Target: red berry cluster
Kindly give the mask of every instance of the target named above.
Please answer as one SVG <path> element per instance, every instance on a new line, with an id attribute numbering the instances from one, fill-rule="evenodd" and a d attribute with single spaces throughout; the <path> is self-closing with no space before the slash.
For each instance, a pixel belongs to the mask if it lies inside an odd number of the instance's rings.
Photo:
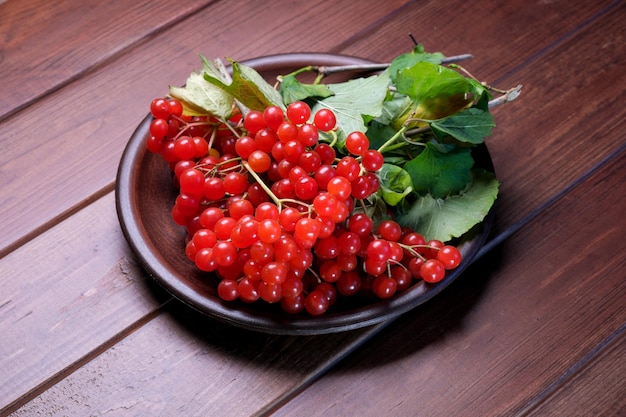
<path id="1" fill-rule="evenodd" d="M 319 141 L 320 132 L 332 132 L 336 124 L 335 114 L 329 109 L 318 110 L 311 119 L 311 108 L 304 102 L 292 102 L 285 110 L 272 105 L 261 111 L 249 111 L 243 118 L 239 114 L 228 121 L 219 121 L 210 117 L 184 117 L 181 104 L 175 100 L 156 99 L 151 104 L 153 119 L 147 144 L 149 150 L 162 155 L 174 171 L 180 191 L 172 210 L 173 221 L 187 228 L 186 256 L 201 270 L 215 273 L 220 279 L 217 290 L 222 299 L 279 303 L 287 313 L 298 313 L 304 310 L 313 315 L 323 314 L 339 298 L 367 292 L 381 298 L 388 298 L 410 286 L 415 278 L 434 283 L 443 279 L 446 270 L 456 268 L 462 259 L 457 248 L 438 241 L 426 242 L 421 235 L 389 219 L 376 223 L 366 212 L 363 200 L 377 192 L 380 183 L 375 173 L 383 166 L 383 155 L 376 150 L 369 149 L 369 139 L 361 132 L 350 133 L 345 140 L 346 155 L 339 155 L 331 144 Z"/>

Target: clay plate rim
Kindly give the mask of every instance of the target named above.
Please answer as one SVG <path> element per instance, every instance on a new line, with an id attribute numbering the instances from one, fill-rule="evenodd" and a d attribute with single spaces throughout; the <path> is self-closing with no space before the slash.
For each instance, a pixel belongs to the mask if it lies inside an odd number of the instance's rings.
<path id="1" fill-rule="evenodd" d="M 463 238 L 460 247 L 464 256 L 462 264 L 435 286 L 421 282 L 388 300 L 363 303 L 348 303 L 341 309 L 316 317 L 282 313 L 277 306 L 269 306 L 259 303 L 247 304 L 242 302 L 228 303 L 222 301 L 216 294 L 216 279 L 195 269 L 184 255 L 184 230 L 171 220 L 170 212 L 176 193 L 167 164 L 146 150 L 145 143 L 149 130 L 151 116 L 147 115 L 135 130 L 125 148 L 118 169 L 115 193 L 117 214 L 123 233 L 138 261 L 151 277 L 176 298 L 195 309 L 218 320 L 247 329 L 271 334 L 302 335 L 327 334 L 365 327 L 394 318 L 429 300 L 457 279 L 483 245 L 487 237 L 493 221 L 493 210 L 479 227 Z M 267 56 L 241 62 L 254 68 L 269 80 L 278 75 L 309 65 L 344 65 L 374 63 L 368 60 L 344 55 L 312 53 L 296 53 Z M 478 165 L 494 170 L 486 145 L 481 145 L 474 149 Z M 336 82 L 360 75 L 355 73 L 344 73 Z"/>

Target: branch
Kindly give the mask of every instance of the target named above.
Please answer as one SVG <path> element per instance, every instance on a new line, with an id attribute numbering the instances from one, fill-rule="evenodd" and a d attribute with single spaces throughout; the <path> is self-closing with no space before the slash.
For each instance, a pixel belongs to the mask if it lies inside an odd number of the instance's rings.
<path id="1" fill-rule="evenodd" d="M 490 100 L 488 105 L 490 109 L 491 108 L 498 105 L 515 100 L 521 93 L 522 85 L 518 85 L 518 86 L 510 89 L 504 92 L 504 94 L 494 99 Z"/>
<path id="2" fill-rule="evenodd" d="M 391 63 L 384 63 L 380 64 L 358 64 L 352 65 L 330 66 L 312 66 L 311 69 L 323 75 L 328 75 L 346 71 L 380 71 L 389 67 Z M 462 54 L 460 55 L 453 56 L 442 59 L 442 64 L 446 64 L 465 60 L 473 58 L 473 55 L 469 54 Z"/>

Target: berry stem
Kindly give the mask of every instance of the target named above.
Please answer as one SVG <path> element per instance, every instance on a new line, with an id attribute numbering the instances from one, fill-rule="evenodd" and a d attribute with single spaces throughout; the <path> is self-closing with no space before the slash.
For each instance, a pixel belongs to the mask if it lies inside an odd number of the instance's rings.
<path id="1" fill-rule="evenodd" d="M 307 271 L 311 273 L 316 279 L 318 283 L 318 284 L 324 281 L 322 279 L 320 276 L 314 269 L 315 268 L 310 267 L 306 269 L 308 270 Z"/>
<path id="2" fill-rule="evenodd" d="M 298 204 L 304 206 L 308 208 L 308 214 L 310 215 L 312 211 L 312 207 L 311 204 L 298 200 L 289 198 L 282 198 L 284 199 L 279 199 L 277 200 L 281 202 L 281 204 L 286 203 L 291 203 Z M 279 207 L 279 212 L 281 208 L 282 207 Z"/>
<path id="3" fill-rule="evenodd" d="M 431 128 L 429 124 L 428 126 L 425 126 L 412 129 L 406 131 L 405 137 L 405 141 L 412 144 L 419 144 L 419 142 L 416 142 L 408 139 L 407 137 L 418 135 L 422 133 L 430 132 Z"/>
<path id="4" fill-rule="evenodd" d="M 332 138 L 331 142 L 328 143 L 329 146 L 334 147 L 338 140 L 338 136 L 336 130 L 332 130 L 328 132 L 327 132 Z"/>
<path id="5" fill-rule="evenodd" d="M 242 160 L 241 162 L 244 167 L 254 178 L 257 182 L 274 202 L 278 209 L 280 213 L 282 210 L 284 203 L 292 203 L 301 205 L 307 207 L 310 215 L 312 207 L 311 204 L 295 199 L 287 198 L 282 199 L 277 197 L 253 169 L 249 165 L 247 162 Z"/>
<path id="6" fill-rule="evenodd" d="M 202 170 L 207 174 L 211 174 L 211 173 L 216 171 L 222 166 L 234 162 L 238 161 L 242 158 L 238 157 L 236 157 L 214 164 L 210 164 L 211 168 L 206 169 L 206 164 L 200 164 L 195 167 L 198 168 Z M 237 165 L 233 167 L 225 168 L 224 171 L 230 170 L 234 170 L 239 169 Z"/>
<path id="7" fill-rule="evenodd" d="M 241 133 L 228 121 L 220 118 L 221 119 L 218 119 L 222 125 L 225 125 L 233 134 L 236 138 L 240 138 L 241 137 Z"/>
<path id="8" fill-rule="evenodd" d="M 261 187 L 275 203 L 279 210 L 282 210 L 283 201 L 276 196 L 260 177 L 249 165 L 247 161 L 242 160 L 241 163 L 248 172 L 257 182 Z"/>
<path id="9" fill-rule="evenodd" d="M 478 82 L 487 89 L 495 92 L 502 95 L 496 98 L 489 101 L 488 106 L 489 108 L 511 101 L 515 100 L 519 95 L 521 91 L 522 85 L 519 85 L 515 87 L 505 90 L 500 89 L 480 81 L 474 76 L 465 68 L 459 65 L 454 64 L 452 67 L 455 68 L 464 73 L 470 78 Z"/>
<path id="10" fill-rule="evenodd" d="M 400 242 L 397 242 L 399 246 L 406 250 L 410 253 L 415 257 L 417 257 L 425 261 L 426 257 L 416 251 L 416 248 L 435 249 L 433 246 L 427 245 L 412 245 L 414 246 L 404 244 Z M 440 248 L 435 248 L 438 249 Z"/>
<path id="11" fill-rule="evenodd" d="M 378 150 L 381 153 L 392 145 L 398 138 L 403 136 L 404 132 L 407 130 L 406 126 L 402 126 L 393 136 L 379 147 Z"/>
<path id="12" fill-rule="evenodd" d="M 217 129 L 213 129 L 211 132 L 210 138 L 208 142 L 208 145 L 209 149 L 212 149 L 216 138 L 217 136 Z"/>
<path id="13" fill-rule="evenodd" d="M 176 140 L 177 139 L 181 136 L 189 129 L 192 127 L 201 126 L 206 126 L 211 124 L 207 122 L 196 122 L 190 123 L 182 121 L 185 123 L 185 126 L 181 129 L 178 132 L 172 139 L 172 140 Z M 181 120 L 183 119 L 178 119 Z"/>

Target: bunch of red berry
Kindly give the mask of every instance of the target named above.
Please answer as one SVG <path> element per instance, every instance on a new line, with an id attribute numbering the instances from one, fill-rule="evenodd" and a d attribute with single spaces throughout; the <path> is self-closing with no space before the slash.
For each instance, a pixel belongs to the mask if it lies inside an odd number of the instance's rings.
<path id="1" fill-rule="evenodd" d="M 321 315 L 341 297 L 367 293 L 384 299 L 408 288 L 417 278 L 434 284 L 444 278 L 446 271 L 457 267 L 462 259 L 457 248 L 435 240 L 426 241 L 422 235 L 401 226 L 392 219 L 374 219 L 368 213 L 367 199 L 378 191 L 379 179 L 376 174 L 384 162 L 383 154 L 369 147 L 369 139 L 361 132 L 349 133 L 345 139 L 345 154 L 339 154 L 332 142 L 319 141 L 322 132 L 332 139 L 337 119 L 330 109 L 321 109 L 312 116 L 310 105 L 300 101 L 289 104 L 284 112 L 279 106 L 270 106 L 261 111 L 250 111 L 243 117 L 238 113 L 226 122 L 210 117 L 186 117 L 179 101 L 158 98 L 151 103 L 152 120 L 147 146 L 150 151 L 161 154 L 173 170 L 180 191 L 172 209 L 173 221 L 187 228 L 186 255 L 200 270 L 215 273 L 220 279 L 217 291 L 222 300 L 252 302 L 260 299 L 270 303 L 279 303 L 285 312 L 298 313 L 304 310 L 313 315 Z"/>

